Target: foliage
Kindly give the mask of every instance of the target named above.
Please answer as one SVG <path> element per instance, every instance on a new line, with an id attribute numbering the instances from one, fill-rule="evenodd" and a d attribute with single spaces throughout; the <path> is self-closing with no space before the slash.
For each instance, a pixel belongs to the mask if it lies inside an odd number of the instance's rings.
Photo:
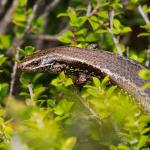
<path id="1" fill-rule="evenodd" d="M 40 10 L 44 7 L 42 2 L 38 3 L 25 0 L 19 0 L 16 8 L 11 17 L 12 21 L 6 33 L 0 35 L 0 149 L 5 150 L 12 150 L 16 149 L 23 150 L 66 150 L 91 149 L 95 150 L 99 149 L 122 150 L 148 150 L 150 146 L 150 118 L 149 114 L 145 113 L 132 97 L 125 93 L 116 86 L 111 84 L 108 75 L 100 80 L 95 76 L 92 81 L 83 86 L 78 87 L 74 85 L 74 79 L 70 76 L 66 76 L 63 72 L 56 76 L 48 73 L 21 73 L 15 69 L 15 64 L 28 55 L 33 54 L 41 41 L 36 38 L 42 34 L 46 36 L 51 33 L 52 39 L 57 41 L 51 43 L 55 46 L 59 42 L 66 45 L 82 47 L 86 47 L 91 43 L 97 43 L 100 48 L 118 53 L 118 49 L 121 50 L 121 54 L 125 55 L 141 63 L 150 64 L 149 56 L 150 28 L 150 23 L 144 19 L 150 14 L 150 8 L 147 0 L 130 0 L 124 1 L 116 0 L 110 1 L 100 0 L 87 1 L 71 0 L 68 2 L 62 0 L 56 9 L 51 9 L 46 21 L 46 15 L 42 15 L 47 9 Z M 143 90 L 150 88 L 150 71 L 144 69 L 139 72 L 139 77 L 148 82 L 141 89 Z M 65 21 L 70 28 L 59 34 L 55 34 L 63 27 Z M 0 21 L 11 6 L 8 2 L 3 13 L 0 12 Z M 12 97 L 9 90 L 14 84 Z M 145 14 L 144 18 L 139 10 L 142 10 Z M 14 52 L 18 52 L 20 56 L 16 57 Z M 4 55 L 11 50 L 11 55 Z M 47 6 L 52 1 L 46 1 Z M 43 45 L 47 45 L 46 41 Z"/>

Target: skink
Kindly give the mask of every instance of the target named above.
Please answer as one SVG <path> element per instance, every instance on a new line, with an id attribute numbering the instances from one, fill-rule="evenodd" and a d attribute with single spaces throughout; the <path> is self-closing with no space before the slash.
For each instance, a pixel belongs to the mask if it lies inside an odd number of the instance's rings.
<path id="1" fill-rule="evenodd" d="M 142 90 L 141 87 L 147 82 L 139 78 L 138 73 L 141 69 L 145 69 L 145 67 L 138 63 L 128 58 L 121 56 L 116 55 L 113 53 L 105 51 L 94 50 L 74 47 L 55 47 L 57 48 L 52 48 L 48 50 L 44 50 L 28 56 L 19 63 L 18 68 L 22 70 L 22 71 L 31 72 L 44 72 L 59 73 L 63 71 L 68 74 L 78 75 L 83 73 L 84 74 L 88 76 L 102 76 L 109 75 L 111 81 L 126 91 L 134 97 L 143 107 L 147 112 L 150 112 L 150 89 Z"/>

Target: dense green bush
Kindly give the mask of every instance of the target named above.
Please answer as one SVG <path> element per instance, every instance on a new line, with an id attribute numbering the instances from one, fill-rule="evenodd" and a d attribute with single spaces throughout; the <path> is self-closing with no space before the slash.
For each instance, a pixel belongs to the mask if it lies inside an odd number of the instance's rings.
<path id="1" fill-rule="evenodd" d="M 72 77 L 65 75 L 63 71 L 58 77 L 47 73 L 22 73 L 17 70 L 17 63 L 24 57 L 33 53 L 38 49 L 43 49 L 60 45 L 66 45 L 82 47 L 86 47 L 92 43 L 96 43 L 100 49 L 108 50 L 121 55 L 127 56 L 139 62 L 148 67 L 150 66 L 150 25 L 148 15 L 150 8 L 147 0 L 127 0 L 123 1 L 117 0 L 108 1 L 102 0 L 87 0 L 83 1 L 75 0 L 38 0 L 34 1 L 24 0 L 13 0 L 12 2 L 5 0 L 0 1 L 0 105 L 0 149 L 5 150 L 74 150 L 97 150 L 101 149 L 122 150 L 150 150 L 150 116 L 144 112 L 140 105 L 130 96 L 114 85 L 110 85 L 108 75 L 101 82 L 97 77 L 93 77 L 92 81 L 81 87 L 77 87 L 73 83 Z M 150 69 L 139 71 L 139 76 L 148 82 L 144 85 L 143 90 L 150 87 Z"/>

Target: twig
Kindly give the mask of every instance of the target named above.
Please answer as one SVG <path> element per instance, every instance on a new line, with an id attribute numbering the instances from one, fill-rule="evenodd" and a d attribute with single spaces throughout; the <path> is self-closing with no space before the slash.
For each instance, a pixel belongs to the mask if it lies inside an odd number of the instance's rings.
<path id="1" fill-rule="evenodd" d="M 38 34 L 40 35 L 37 35 L 31 37 L 34 39 L 42 40 L 53 41 L 58 41 L 59 36 L 63 34 L 66 30 L 71 29 L 69 26 L 66 26 L 63 30 L 58 33 L 54 35 Z"/>
<path id="2" fill-rule="evenodd" d="M 8 1 L 9 0 L 1 0 L 0 3 L 0 14 L 3 13 L 5 7 Z"/>
<path id="3" fill-rule="evenodd" d="M 26 37 L 26 35 L 30 30 L 29 31 L 32 22 L 35 16 L 36 10 L 37 12 L 38 5 L 40 5 L 40 2 L 43 0 L 37 0 L 34 6 L 33 5 L 33 10 L 32 14 L 28 17 L 26 28 L 24 30 L 22 34 L 18 39 L 18 37 L 14 37 L 16 38 L 14 39 L 12 45 L 6 52 L 7 55 L 13 52 L 16 48 L 21 46 L 22 45 L 24 41 L 23 42 L 25 35 Z"/>
<path id="4" fill-rule="evenodd" d="M 101 121 L 99 115 L 89 106 L 87 102 L 84 101 L 84 99 L 78 96 L 78 98 L 80 101 L 84 106 L 92 115 L 93 118 L 97 121 L 99 125 L 101 125 Z"/>
<path id="5" fill-rule="evenodd" d="M 145 66 L 148 67 L 150 66 L 150 54 L 145 55 L 148 57 L 146 57 Z"/>
<path id="6" fill-rule="evenodd" d="M 150 22 L 146 13 L 144 13 L 144 10 L 143 10 L 141 5 L 139 5 L 138 8 L 139 13 L 140 13 L 144 20 L 146 24 L 150 23 Z"/>
<path id="7" fill-rule="evenodd" d="M 139 14 L 140 13 L 144 20 L 146 24 L 149 24 L 150 22 L 147 15 L 142 8 L 142 6 L 140 4 L 138 7 Z M 147 60 L 145 62 L 145 66 L 149 67 L 150 65 L 150 57 L 148 53 L 147 55 Z"/>
<path id="8" fill-rule="evenodd" d="M 86 14 L 88 17 L 92 16 L 97 13 L 97 12 L 100 7 L 100 0 L 99 0 L 96 5 L 96 6 L 92 11 L 91 1 L 89 1 Z"/>
<path id="9" fill-rule="evenodd" d="M 1 0 L 0 3 L 0 8 L 6 5 L 8 1 L 9 0 Z"/>
<path id="10" fill-rule="evenodd" d="M 21 46 L 23 43 L 23 39 L 22 38 L 24 37 L 20 38 L 22 37 L 19 38 L 15 37 L 13 41 L 13 43 L 11 47 L 7 50 L 5 54 L 7 55 L 16 50 L 16 48 Z"/>
<path id="11" fill-rule="evenodd" d="M 96 14 L 100 6 L 100 0 L 99 0 L 96 5 L 96 8 L 91 12 L 91 16 L 95 14 L 95 12 Z"/>
<path id="12" fill-rule="evenodd" d="M 33 39 L 43 40 L 52 41 L 58 41 L 58 35 L 51 35 L 39 34 L 40 35 L 33 36 Z"/>
<path id="13" fill-rule="evenodd" d="M 4 34 L 6 31 L 9 24 L 12 20 L 12 17 L 13 13 L 15 10 L 18 4 L 18 0 L 14 0 L 11 6 L 7 12 L 3 19 L 0 23 L 0 34 Z"/>
<path id="14" fill-rule="evenodd" d="M 42 27 L 44 31 L 43 32 L 45 31 L 47 25 L 48 19 L 48 17 L 50 13 L 54 8 L 55 10 L 55 7 L 62 1 L 60 0 L 54 0 L 46 7 L 44 13 L 40 16 L 42 17 L 44 21 L 42 25 Z M 43 44 L 43 42 L 42 37 L 41 39 L 37 41 L 37 45 L 38 49 L 42 49 L 41 48 Z M 56 42 L 56 39 L 55 40 Z"/>
<path id="15" fill-rule="evenodd" d="M 112 38 L 114 42 L 116 48 L 119 55 L 122 56 L 122 54 L 121 49 L 120 49 L 118 40 L 113 33 L 112 29 L 113 31 L 113 24 L 114 14 L 114 10 L 111 10 L 110 13 L 110 18 L 109 16 L 110 24 L 110 29 L 109 27 L 108 31 L 112 36 Z"/>
<path id="16" fill-rule="evenodd" d="M 14 88 L 14 86 L 16 78 L 14 77 L 16 77 L 17 67 L 18 62 L 16 60 L 13 67 L 13 70 L 11 76 L 10 88 L 9 95 L 10 100 L 12 97 L 13 92 Z M 19 50 L 16 51 L 15 59 L 18 59 L 19 57 Z"/>
<path id="17" fill-rule="evenodd" d="M 53 0 L 46 8 L 42 16 L 44 17 L 45 20 L 46 18 L 46 21 L 49 14 L 61 1 L 62 0 Z"/>
<path id="18" fill-rule="evenodd" d="M 86 15 L 86 16 L 90 16 L 90 15 L 92 8 L 91 4 L 91 0 L 88 2 L 87 10 Z"/>
<path id="19" fill-rule="evenodd" d="M 30 95 L 30 98 L 32 102 L 33 100 L 33 87 L 31 83 L 28 85 L 28 87 Z"/>
<path id="20" fill-rule="evenodd" d="M 114 14 L 114 10 L 111 10 L 110 13 L 110 18 L 109 16 L 110 22 L 110 29 L 113 30 L 113 24 Z"/>
<path id="21" fill-rule="evenodd" d="M 41 2 L 43 1 L 41 0 L 37 0 L 33 7 L 33 10 L 31 14 L 28 18 L 26 27 L 24 32 L 28 32 L 28 31 L 30 28 L 32 21 L 33 21 L 38 8 L 39 7 Z"/>

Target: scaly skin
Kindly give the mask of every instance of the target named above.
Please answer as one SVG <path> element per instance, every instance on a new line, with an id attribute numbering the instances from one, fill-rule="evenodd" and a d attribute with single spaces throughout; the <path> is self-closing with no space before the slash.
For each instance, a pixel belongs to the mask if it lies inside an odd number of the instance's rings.
<path id="1" fill-rule="evenodd" d="M 142 105 L 146 111 L 150 112 L 150 89 L 144 90 L 146 91 L 141 90 L 141 88 L 146 82 L 138 77 L 138 73 L 141 69 L 145 69 L 144 66 L 143 66 L 132 60 L 131 59 L 116 55 L 113 53 L 105 51 L 101 51 L 74 47 L 55 47 L 57 48 L 52 48 L 48 50 L 44 50 L 29 56 L 22 60 L 18 66 L 18 68 L 22 70 L 22 71 L 33 72 L 43 72 L 47 71 L 53 73 L 59 73 L 62 71 L 64 71 L 69 74 L 80 75 L 78 74 L 83 73 L 89 76 L 94 76 L 92 75 L 101 76 L 109 75 L 110 79 L 116 84 L 123 89 L 133 96 Z"/>

